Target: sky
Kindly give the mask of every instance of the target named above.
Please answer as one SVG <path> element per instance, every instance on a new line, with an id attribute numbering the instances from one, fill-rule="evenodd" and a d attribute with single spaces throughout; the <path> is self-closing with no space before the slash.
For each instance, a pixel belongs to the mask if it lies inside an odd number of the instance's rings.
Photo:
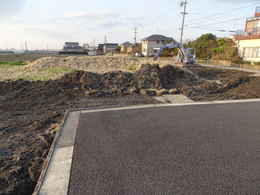
<path id="1" fill-rule="evenodd" d="M 76 41 L 82 43 L 94 44 L 103 43 L 106 35 L 108 42 L 121 43 L 127 41 L 133 42 L 134 36 L 134 27 L 138 28 L 137 40 L 140 40 L 152 34 L 160 34 L 172 37 L 178 41 L 180 39 L 181 13 L 180 0 L 0 0 L 1 4 L 0 9 L 0 49 L 23 49 L 26 40 L 29 49 L 61 49 L 65 41 Z M 260 0 L 188 0 L 187 10 L 188 14 L 185 21 L 184 40 L 192 40 L 205 33 L 213 33 L 220 37 L 231 36 L 231 32 L 220 32 L 220 30 L 232 31 L 237 30 L 244 29 L 246 17 L 253 16 L 256 6 L 260 6 Z"/>

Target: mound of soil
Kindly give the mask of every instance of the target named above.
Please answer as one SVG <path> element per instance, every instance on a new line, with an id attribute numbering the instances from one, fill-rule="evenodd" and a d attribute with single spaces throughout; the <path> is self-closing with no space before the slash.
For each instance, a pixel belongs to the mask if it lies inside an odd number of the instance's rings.
<path id="1" fill-rule="evenodd" d="M 178 87 L 193 85 L 200 82 L 200 79 L 194 74 L 188 70 L 171 66 L 166 66 L 160 69 L 159 65 L 154 65 L 146 64 L 141 66 L 141 67 L 138 71 L 134 73 L 118 71 L 110 72 L 102 74 L 93 73 L 89 72 L 79 71 L 68 74 L 61 78 L 60 82 L 62 82 L 66 85 L 71 87 L 80 86 L 81 89 L 94 90 L 116 90 L 126 92 L 134 88 L 138 90 L 145 89 L 164 89 L 180 88 Z"/>
<path id="2" fill-rule="evenodd" d="M 195 86 L 188 86 L 181 89 L 181 93 L 187 96 L 193 100 L 196 101 L 203 101 L 224 100 L 245 99 L 256 98 L 260 98 L 260 77 L 254 77 L 241 75 L 237 74 L 239 75 L 235 75 L 230 79 L 226 79 L 221 81 L 221 83 L 215 82 L 204 82 L 203 84 Z"/>
<path id="3" fill-rule="evenodd" d="M 46 157 L 56 131 L 58 129 L 66 110 L 72 108 L 86 108 L 91 106 L 144 104 L 147 103 L 155 103 L 156 101 L 148 97 L 137 95 L 120 97 L 106 98 L 98 98 L 86 97 L 84 91 L 76 84 L 70 84 L 69 80 L 29 82 L 29 81 L 18 80 L 11 82 L 0 82 L 0 116 L 0 195 L 27 195 L 32 194 L 38 178 L 40 174 L 42 165 Z M 74 75 L 77 79 L 75 79 L 78 83 L 78 78 L 82 78 L 86 79 L 88 77 L 82 77 L 81 72 Z M 96 88 L 96 83 L 92 82 L 87 85 Z M 93 80 L 92 74 L 86 74 Z"/>
<path id="4" fill-rule="evenodd" d="M 28 69 L 36 70 L 40 70 L 45 68 L 56 67 L 68 67 L 77 70 L 82 70 L 91 72 L 102 73 L 121 70 L 122 71 L 128 71 L 133 72 L 137 70 L 143 64 L 150 64 L 154 63 L 153 58 L 143 58 L 116 56 L 60 56 L 52 56 L 50 57 L 45 57 L 37 60 L 33 62 L 28 65 Z M 161 66 L 171 64 L 173 63 L 173 58 L 161 58 L 157 61 Z"/>

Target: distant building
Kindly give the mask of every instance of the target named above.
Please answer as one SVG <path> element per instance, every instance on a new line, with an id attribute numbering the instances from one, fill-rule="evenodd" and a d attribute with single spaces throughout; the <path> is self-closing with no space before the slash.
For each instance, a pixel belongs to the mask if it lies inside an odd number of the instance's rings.
<path id="1" fill-rule="evenodd" d="M 137 44 L 133 44 L 132 46 L 127 49 L 127 53 L 133 55 L 139 54 L 138 55 L 138 56 L 141 55 L 142 51 L 142 44 L 140 43 L 135 43 Z"/>
<path id="2" fill-rule="evenodd" d="M 260 7 L 257 7 L 255 13 L 254 17 L 248 18 L 246 22 L 246 24 L 245 31 L 238 34 L 234 36 L 239 52 L 240 55 L 244 60 L 254 62 L 260 62 Z"/>
<path id="3" fill-rule="evenodd" d="M 59 53 L 64 54 L 87 54 L 87 50 L 80 46 L 78 42 L 65 42 L 65 44 L 62 51 Z"/>
<path id="4" fill-rule="evenodd" d="M 0 56 L 1 54 L 4 55 L 11 54 L 15 54 L 15 52 L 14 51 L 6 50 L 0 50 Z"/>
<path id="5" fill-rule="evenodd" d="M 104 53 L 104 44 L 99 44 L 97 50 L 97 55 L 103 55 Z"/>
<path id="6" fill-rule="evenodd" d="M 89 49 L 90 47 L 90 45 L 88 44 L 83 44 L 82 48 L 83 47 L 85 49 Z"/>
<path id="7" fill-rule="evenodd" d="M 99 44 L 98 47 L 98 55 L 101 55 L 112 52 L 116 52 L 118 48 L 119 44 L 115 43 L 106 43 L 102 44 Z"/>
<path id="8" fill-rule="evenodd" d="M 166 45 L 176 43 L 176 41 L 172 38 L 161 35 L 159 35 L 155 34 L 157 35 L 152 35 L 148 37 L 143 39 L 141 43 L 142 51 L 142 55 L 147 56 L 153 56 L 157 55 L 160 51 L 160 49 L 166 46 Z"/>
<path id="9" fill-rule="evenodd" d="M 103 48 L 104 50 L 104 52 L 105 54 L 111 52 L 116 52 L 116 51 L 118 48 L 119 44 L 115 43 L 105 43 Z"/>
<path id="10" fill-rule="evenodd" d="M 129 48 L 132 48 L 133 44 L 129 42 L 126 42 L 120 45 L 120 52 L 123 53 L 128 53 Z"/>
<path id="11" fill-rule="evenodd" d="M 88 49 L 88 55 L 91 56 L 96 56 L 97 54 L 97 48 L 93 46 L 89 46 Z"/>

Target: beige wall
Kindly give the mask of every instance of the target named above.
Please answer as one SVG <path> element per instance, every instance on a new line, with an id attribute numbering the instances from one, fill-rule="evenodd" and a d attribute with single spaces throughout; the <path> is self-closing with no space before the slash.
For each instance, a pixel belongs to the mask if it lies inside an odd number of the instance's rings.
<path id="1" fill-rule="evenodd" d="M 172 43 L 172 41 L 158 41 L 160 42 L 154 41 L 142 41 L 142 54 L 145 56 L 151 56 L 155 54 L 154 52 L 154 48 L 161 48 L 166 45 L 170 43 Z"/>
<path id="2" fill-rule="evenodd" d="M 239 51 L 240 56 L 243 57 L 244 60 L 254 62 L 260 62 L 260 39 L 252 39 L 250 40 L 241 40 L 237 41 L 237 43 Z M 253 56 L 252 54 L 253 52 Z"/>

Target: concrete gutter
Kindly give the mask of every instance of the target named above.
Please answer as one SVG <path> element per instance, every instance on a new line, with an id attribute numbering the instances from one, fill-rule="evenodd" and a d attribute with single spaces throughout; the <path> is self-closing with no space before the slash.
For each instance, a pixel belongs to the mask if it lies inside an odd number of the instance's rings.
<path id="1" fill-rule="evenodd" d="M 154 99 L 160 102 L 168 104 L 166 103 L 170 104 L 168 103 L 175 104 L 190 103 L 194 102 L 194 101 L 187 97 L 183 95 L 164 95 L 162 96 L 154 97 Z"/>
<path id="2" fill-rule="evenodd" d="M 64 126 L 65 122 L 67 119 L 69 115 L 69 111 L 66 111 L 60 129 L 57 131 L 51 146 L 49 150 L 48 155 L 43 165 L 41 175 L 40 175 L 36 186 L 32 195 L 38 195 L 39 191 L 40 191 L 41 187 L 46 175 L 49 165 L 50 162 L 53 155 L 54 150 L 57 143 L 57 141 Z"/>
<path id="3" fill-rule="evenodd" d="M 34 192 L 33 195 L 47 195 L 51 194 L 60 195 L 67 194 L 67 189 L 68 189 L 70 173 L 74 144 L 76 133 L 76 129 L 78 125 L 79 120 L 80 112 L 73 112 L 67 111 L 65 115 L 64 120 L 62 126 L 58 132 L 57 132 L 52 145 L 49 151 L 48 156 L 44 164 L 43 169 Z"/>

